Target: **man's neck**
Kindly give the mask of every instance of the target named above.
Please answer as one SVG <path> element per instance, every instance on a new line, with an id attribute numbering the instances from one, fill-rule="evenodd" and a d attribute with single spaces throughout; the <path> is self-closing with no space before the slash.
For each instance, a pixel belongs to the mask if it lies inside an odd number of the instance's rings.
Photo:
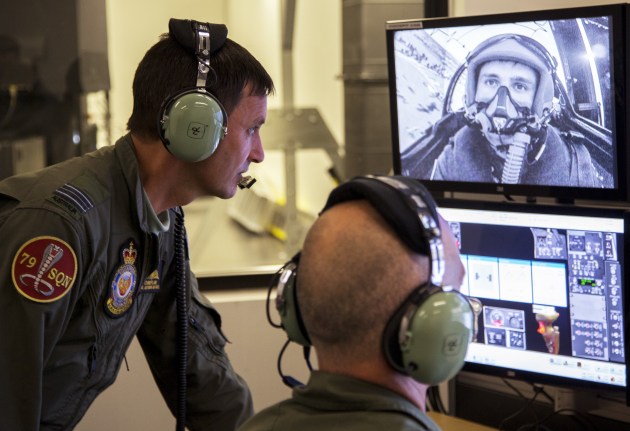
<path id="1" fill-rule="evenodd" d="M 138 162 L 140 179 L 145 192 L 156 214 L 160 214 L 170 208 L 185 205 L 194 200 L 193 190 L 185 185 L 186 177 L 183 173 L 185 169 L 184 163 L 174 158 L 159 141 L 150 141 L 132 134 L 131 136 Z"/>
<path id="2" fill-rule="evenodd" d="M 417 406 L 423 411 L 426 411 L 426 394 L 427 386 L 416 381 L 412 378 L 396 371 L 384 361 L 385 359 L 355 362 L 346 366 L 339 366 L 343 361 L 327 361 L 318 354 L 319 371 L 341 374 L 349 376 L 385 387 L 401 395 Z"/>

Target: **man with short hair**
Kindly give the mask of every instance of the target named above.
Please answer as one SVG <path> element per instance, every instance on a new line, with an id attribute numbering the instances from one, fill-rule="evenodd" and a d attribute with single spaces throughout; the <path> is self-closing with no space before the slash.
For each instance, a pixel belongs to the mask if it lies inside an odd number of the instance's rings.
<path id="1" fill-rule="evenodd" d="M 97 395 L 114 382 L 130 342 L 136 334 L 165 401 L 177 419 L 178 429 L 233 430 L 253 413 L 251 397 L 248 386 L 233 369 L 224 349 L 225 342 L 219 314 L 199 291 L 196 279 L 189 266 L 182 207 L 200 196 L 233 197 L 251 163 L 260 163 L 265 158 L 259 131 L 267 116 L 267 96 L 274 91 L 273 81 L 262 66 L 246 49 L 227 37 L 226 26 L 186 20 L 170 20 L 169 30 L 145 55 L 138 66 L 133 84 L 134 105 L 127 133 L 116 144 L 33 173 L 12 177 L 0 182 L 0 327 L 4 330 L 0 347 L 0 414 L 3 430 L 74 429 Z"/>
<path id="2" fill-rule="evenodd" d="M 440 136 L 444 132 L 435 130 L 426 140 L 436 139 L 448 141 L 433 165 L 430 178 L 436 180 L 461 181 L 490 183 L 562 186 L 603 187 L 604 181 L 603 173 L 598 172 L 587 148 L 579 138 L 580 133 L 562 133 L 550 123 L 552 119 L 560 116 L 559 107 L 554 105 L 555 85 L 555 60 L 540 43 L 528 37 L 514 34 L 506 34 L 493 37 L 481 43 L 467 56 L 466 100 L 465 125 L 451 136 Z M 415 172 L 406 172 L 413 177 Z"/>
<path id="3" fill-rule="evenodd" d="M 260 412 L 247 422 L 239 431 L 340 430 L 439 430 L 438 426 L 425 414 L 425 398 L 427 387 L 452 377 L 462 366 L 473 323 L 468 301 L 458 291 L 464 276 L 464 270 L 454 238 L 446 222 L 437 215 L 432 199 L 417 181 L 400 177 L 357 177 L 333 190 L 324 209 L 307 234 L 302 252 L 279 272 L 279 308 L 285 330 L 292 325 L 293 311 L 304 330 L 301 337 L 294 337 L 287 331 L 293 342 L 304 337 L 316 351 L 318 366 L 305 386 L 295 386 L 292 397 Z M 294 276 L 284 272 L 294 267 Z M 448 344 L 453 349 L 445 355 Z"/>

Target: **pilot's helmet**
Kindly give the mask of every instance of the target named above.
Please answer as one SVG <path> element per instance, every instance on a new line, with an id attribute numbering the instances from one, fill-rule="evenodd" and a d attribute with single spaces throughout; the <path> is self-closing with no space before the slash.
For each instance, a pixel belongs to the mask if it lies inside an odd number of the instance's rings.
<path id="1" fill-rule="evenodd" d="M 514 34 L 505 34 L 495 36 L 481 43 L 468 55 L 467 60 L 468 77 L 466 87 L 466 104 L 470 105 L 475 102 L 476 89 L 479 70 L 484 63 L 495 60 L 502 61 L 512 61 L 524 64 L 534 69 L 538 74 L 539 82 L 532 106 L 532 112 L 541 118 L 545 108 L 550 109 L 554 95 L 554 88 L 553 73 L 555 75 L 556 61 L 540 43 L 528 37 Z"/>

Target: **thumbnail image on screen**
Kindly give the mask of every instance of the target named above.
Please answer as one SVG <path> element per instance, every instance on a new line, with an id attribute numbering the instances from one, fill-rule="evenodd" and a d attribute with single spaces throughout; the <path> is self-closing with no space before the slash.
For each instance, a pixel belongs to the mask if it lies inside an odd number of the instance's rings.
<path id="1" fill-rule="evenodd" d="M 613 61 L 611 16 L 596 17 L 444 27 L 402 28 L 393 31 L 393 58 L 395 70 L 396 113 L 401 174 L 427 180 L 498 184 L 518 184 L 611 189 L 616 187 L 614 141 L 615 126 Z"/>
<path id="2" fill-rule="evenodd" d="M 471 300 L 476 317 L 474 342 L 470 345 L 466 360 L 471 363 L 608 385 L 625 387 L 626 379 L 624 341 L 624 314 L 622 298 L 622 259 L 620 255 L 624 219 L 569 216 L 529 213 L 514 213 L 442 208 L 442 215 L 449 221 L 458 243 L 467 274 L 462 290 Z"/>

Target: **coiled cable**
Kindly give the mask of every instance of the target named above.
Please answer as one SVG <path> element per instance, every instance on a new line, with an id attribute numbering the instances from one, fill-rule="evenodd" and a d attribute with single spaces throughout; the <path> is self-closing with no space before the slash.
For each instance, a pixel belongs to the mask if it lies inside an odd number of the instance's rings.
<path id="1" fill-rule="evenodd" d="M 176 343 L 177 351 L 177 396 L 176 431 L 185 431 L 186 413 L 187 377 L 188 340 L 187 297 L 186 268 L 185 259 L 186 247 L 183 210 L 179 207 L 176 213 L 176 221 L 174 230 L 175 244 L 176 286 L 176 303 L 177 325 Z"/>

